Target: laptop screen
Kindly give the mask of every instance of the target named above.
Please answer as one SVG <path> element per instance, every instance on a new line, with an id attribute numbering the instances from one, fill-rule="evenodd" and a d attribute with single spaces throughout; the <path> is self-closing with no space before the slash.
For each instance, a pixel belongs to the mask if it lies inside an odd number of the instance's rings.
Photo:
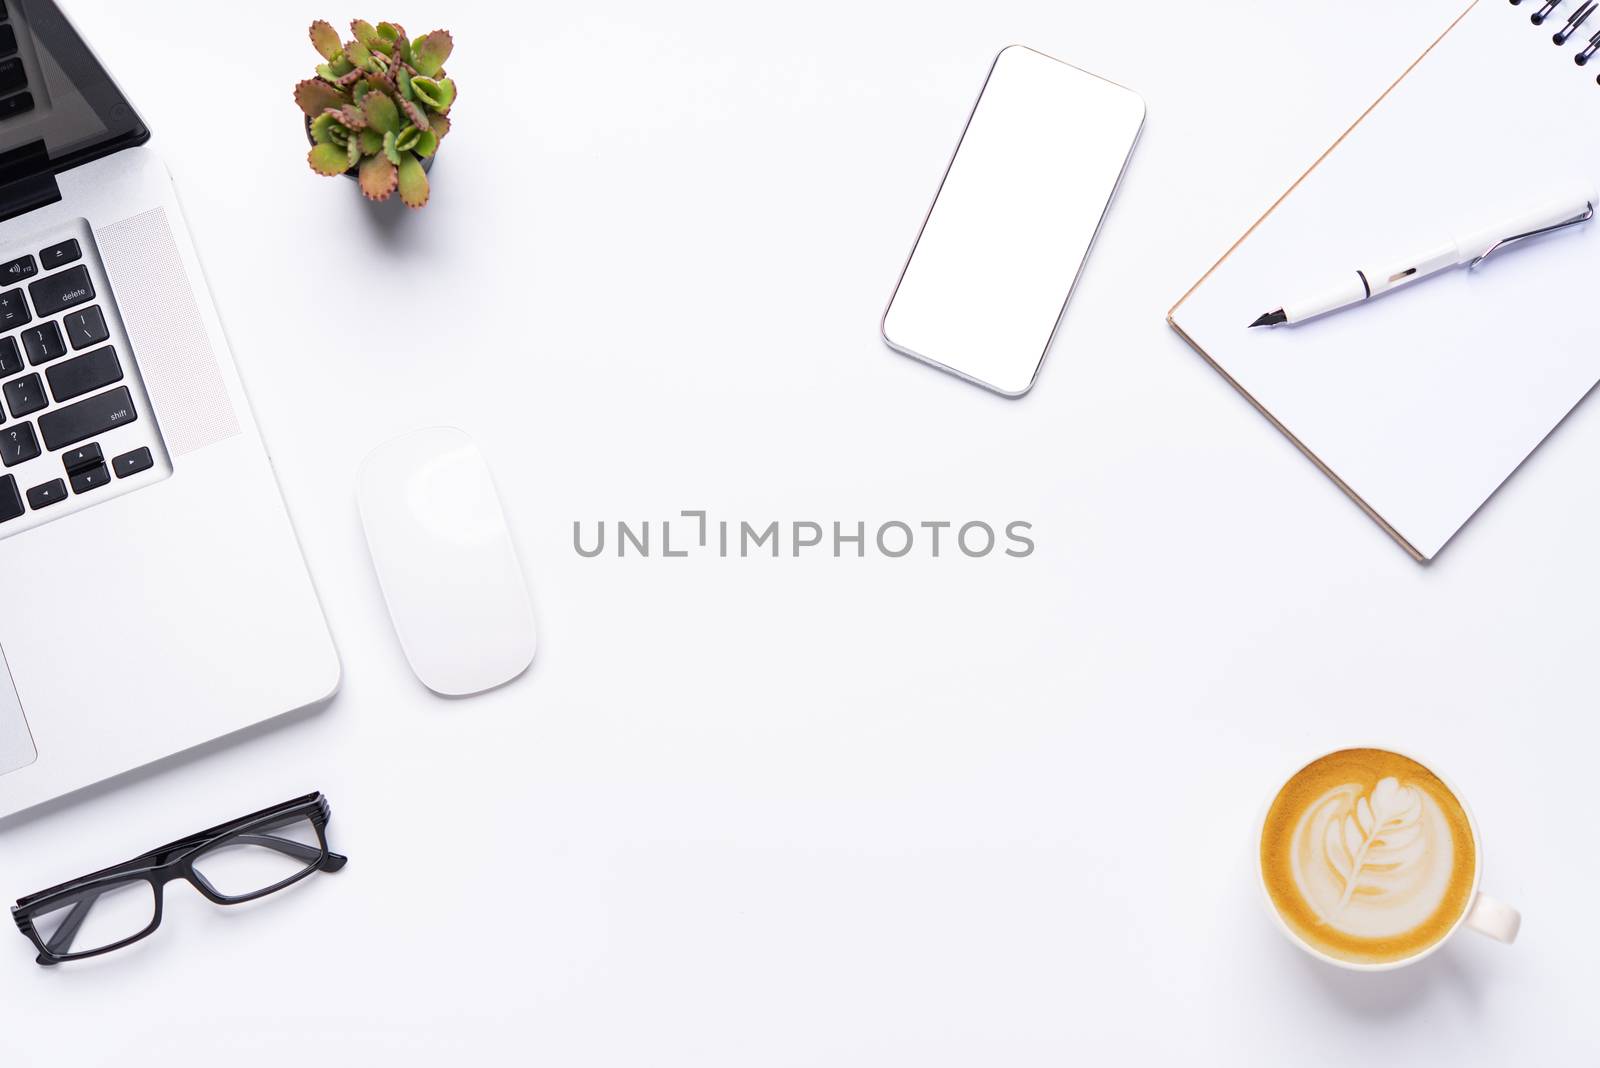
<path id="1" fill-rule="evenodd" d="M 57 172 L 148 139 L 147 129 L 53 0 L 0 0 L 0 185 L 46 173 Z"/>

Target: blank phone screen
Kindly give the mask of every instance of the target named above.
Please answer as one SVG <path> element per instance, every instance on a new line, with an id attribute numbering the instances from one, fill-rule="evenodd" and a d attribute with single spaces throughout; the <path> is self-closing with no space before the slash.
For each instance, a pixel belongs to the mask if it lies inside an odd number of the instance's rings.
<path id="1" fill-rule="evenodd" d="M 1129 90 L 1022 46 L 1004 49 L 996 59 L 881 324 L 884 340 L 892 347 L 1010 396 L 1025 393 L 1032 385 L 1142 126 L 1145 110 L 1141 97 Z"/>

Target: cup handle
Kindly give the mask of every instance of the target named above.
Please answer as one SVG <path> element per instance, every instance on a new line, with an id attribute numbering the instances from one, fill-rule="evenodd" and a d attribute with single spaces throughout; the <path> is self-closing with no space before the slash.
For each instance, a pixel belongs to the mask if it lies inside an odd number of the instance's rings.
<path id="1" fill-rule="evenodd" d="M 1520 927 L 1521 917 L 1519 911 L 1490 895 L 1479 893 L 1465 919 L 1466 925 L 1478 932 L 1507 944 L 1514 943 Z"/>

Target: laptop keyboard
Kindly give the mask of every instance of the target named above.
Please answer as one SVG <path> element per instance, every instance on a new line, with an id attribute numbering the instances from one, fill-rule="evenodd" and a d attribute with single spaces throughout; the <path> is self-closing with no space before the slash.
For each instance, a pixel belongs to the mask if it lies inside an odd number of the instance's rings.
<path id="1" fill-rule="evenodd" d="M 149 413 L 148 401 L 131 358 L 131 351 L 88 228 L 80 221 L 63 234 L 46 235 L 19 248 L 0 248 L 0 362 L 0 539 L 170 474 L 170 465 Z"/>
<path id="2" fill-rule="evenodd" d="M 31 111 L 35 105 L 34 97 L 29 90 L 27 70 L 19 51 L 17 30 L 10 20 L 10 12 L 5 0 L 0 0 L 0 120 Z"/>

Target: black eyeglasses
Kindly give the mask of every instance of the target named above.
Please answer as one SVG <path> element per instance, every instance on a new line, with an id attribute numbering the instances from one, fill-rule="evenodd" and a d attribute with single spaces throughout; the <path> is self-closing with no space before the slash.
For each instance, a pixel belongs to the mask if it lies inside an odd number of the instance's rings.
<path id="1" fill-rule="evenodd" d="M 17 926 L 39 949 L 38 964 L 48 965 L 95 956 L 121 948 L 149 936 L 161 924 L 164 884 L 184 878 L 209 900 L 222 905 L 240 904 L 279 891 L 316 871 L 336 872 L 346 865 L 347 857 L 330 852 L 325 838 L 330 806 L 320 791 L 277 805 L 154 849 L 129 861 L 22 898 L 11 910 Z"/>

